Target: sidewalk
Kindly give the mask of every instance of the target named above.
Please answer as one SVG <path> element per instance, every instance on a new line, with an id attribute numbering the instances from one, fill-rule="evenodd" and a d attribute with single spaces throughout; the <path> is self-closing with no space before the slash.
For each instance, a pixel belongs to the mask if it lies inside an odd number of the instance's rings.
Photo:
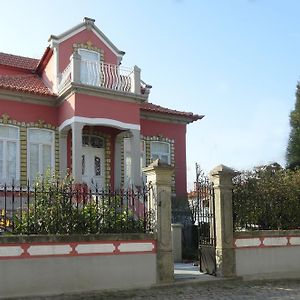
<path id="1" fill-rule="evenodd" d="M 194 266 L 193 263 L 175 263 L 174 266 L 174 275 L 175 281 L 197 280 L 198 281 L 209 281 L 220 280 L 217 277 L 205 274 L 200 272 L 199 270 L 199 266 Z"/>

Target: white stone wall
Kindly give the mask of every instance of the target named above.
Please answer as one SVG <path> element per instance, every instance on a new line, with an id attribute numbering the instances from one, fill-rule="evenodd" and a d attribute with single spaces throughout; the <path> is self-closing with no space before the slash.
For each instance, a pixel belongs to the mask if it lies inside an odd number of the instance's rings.
<path id="1" fill-rule="evenodd" d="M 11 243 L 0 243 L 0 269 L 2 272 L 0 283 L 0 299 L 5 299 L 11 297 L 41 295 L 48 295 L 106 289 L 116 289 L 140 287 L 148 287 L 156 283 L 156 241 L 152 240 L 121 241 L 101 241 L 79 242 L 55 242 Z"/>
<path id="2" fill-rule="evenodd" d="M 248 235 L 243 237 L 240 236 L 235 239 L 234 244 L 235 249 L 236 271 L 236 276 L 242 276 L 246 278 L 277 278 L 300 277 L 300 236 L 296 235 L 280 235 L 280 232 L 276 232 L 273 236 L 267 236 L 257 235 L 252 237 Z"/>

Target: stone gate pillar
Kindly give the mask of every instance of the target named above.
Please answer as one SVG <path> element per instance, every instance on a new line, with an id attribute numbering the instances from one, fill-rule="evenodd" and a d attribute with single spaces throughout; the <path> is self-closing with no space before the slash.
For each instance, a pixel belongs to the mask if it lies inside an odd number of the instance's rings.
<path id="1" fill-rule="evenodd" d="M 236 175 L 235 171 L 223 165 L 219 165 L 210 172 L 210 178 L 214 184 L 215 200 L 215 218 L 216 240 L 216 254 L 217 276 L 226 277 L 230 277 L 235 276 L 235 254 L 233 246 L 233 222 L 232 199 L 232 190 L 233 186 L 232 182 L 232 178 Z"/>
<path id="2" fill-rule="evenodd" d="M 161 283 L 173 282 L 174 278 L 174 271 L 172 247 L 171 222 L 171 192 L 172 176 L 174 172 L 174 168 L 169 165 L 161 163 L 158 159 L 143 170 L 147 177 L 147 185 L 152 187 L 149 200 L 150 208 L 154 209 L 155 213 L 155 217 L 157 238 L 157 281 Z"/>

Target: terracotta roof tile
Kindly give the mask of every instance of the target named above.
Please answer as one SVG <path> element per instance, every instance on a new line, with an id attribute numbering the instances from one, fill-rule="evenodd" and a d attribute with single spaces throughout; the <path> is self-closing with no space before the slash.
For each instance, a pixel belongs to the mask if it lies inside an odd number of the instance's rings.
<path id="1" fill-rule="evenodd" d="M 4 75 L 0 76 L 0 89 L 5 89 L 18 91 L 36 94 L 49 96 L 54 95 L 45 85 L 39 76 L 34 74 L 27 74 L 23 75 Z"/>
<path id="2" fill-rule="evenodd" d="M 17 68 L 33 71 L 35 70 L 39 62 L 39 59 L 37 59 L 26 57 L 15 55 L 4 53 L 0 52 L 0 65 L 4 65 Z"/>
<path id="3" fill-rule="evenodd" d="M 203 118 L 204 117 L 203 115 L 199 115 L 188 112 L 179 111 L 167 108 L 154 104 L 147 102 L 145 102 L 141 104 L 141 110 L 146 111 L 157 113 L 167 114 L 176 116 L 183 117 L 190 119 L 191 121 L 195 121 Z"/>

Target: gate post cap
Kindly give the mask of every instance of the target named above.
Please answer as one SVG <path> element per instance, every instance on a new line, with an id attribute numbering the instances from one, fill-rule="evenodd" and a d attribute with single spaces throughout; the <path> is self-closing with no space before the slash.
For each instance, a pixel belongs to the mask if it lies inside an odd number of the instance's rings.
<path id="1" fill-rule="evenodd" d="M 222 164 L 221 164 L 217 166 L 211 171 L 210 172 L 210 176 L 216 176 L 221 174 L 224 175 L 231 175 L 233 177 L 239 174 L 238 173 L 238 172 L 233 169 Z"/>

